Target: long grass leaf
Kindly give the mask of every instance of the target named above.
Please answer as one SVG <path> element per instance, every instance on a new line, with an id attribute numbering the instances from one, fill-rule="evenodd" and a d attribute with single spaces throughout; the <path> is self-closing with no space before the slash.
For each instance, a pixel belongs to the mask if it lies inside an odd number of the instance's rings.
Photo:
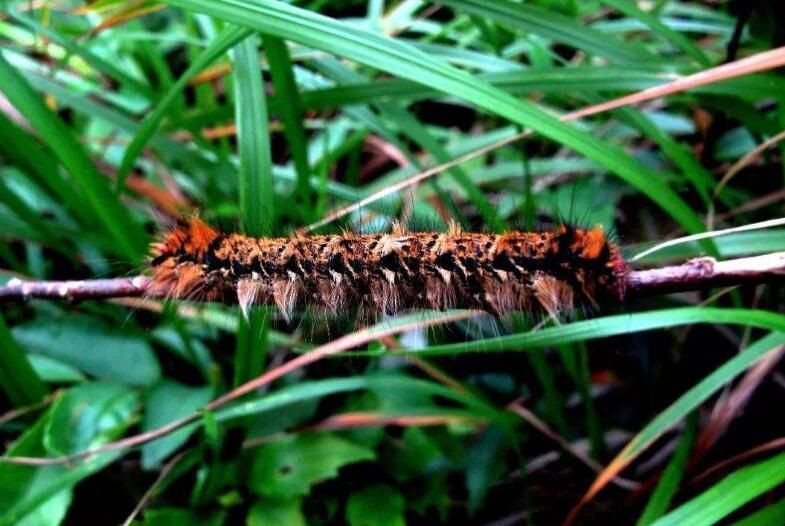
<path id="1" fill-rule="evenodd" d="M 28 121 L 71 175 L 71 179 L 79 189 L 85 205 L 92 208 L 104 228 L 114 241 L 119 252 L 130 261 L 137 262 L 146 251 L 147 237 L 141 227 L 132 217 L 117 195 L 113 193 L 107 179 L 100 174 L 84 149 L 73 136 L 71 131 L 60 118 L 52 113 L 20 73 L 13 68 L 0 53 L 0 88 L 12 103 Z"/>
<path id="2" fill-rule="evenodd" d="M 634 2 L 627 0 L 601 0 L 604 4 L 608 5 L 633 18 L 635 18 L 649 27 L 653 33 L 659 35 L 664 41 L 674 45 L 699 64 L 706 67 L 712 64 L 707 56 L 683 34 L 669 27 L 660 20 L 656 15 L 642 10 L 637 7 Z"/>
<path id="3" fill-rule="evenodd" d="M 659 479 L 658 483 L 637 523 L 637 526 L 647 526 L 653 523 L 656 519 L 665 514 L 676 492 L 684 474 L 697 431 L 697 414 L 693 413 L 692 417 L 688 421 L 685 431 L 680 438 L 678 446 L 676 450 Z"/>
<path id="4" fill-rule="evenodd" d="M 783 328 L 776 328 L 778 332 L 774 332 L 762 338 L 721 366 L 693 387 L 662 411 L 633 438 L 597 478 L 581 502 L 588 501 L 622 470 L 658 438 L 701 404 L 724 385 L 746 369 L 771 350 L 785 343 L 785 333 L 781 332 Z M 739 312 L 754 312 L 749 310 Z"/>
<path id="5" fill-rule="evenodd" d="M 314 204 L 310 180 L 311 172 L 308 160 L 308 149 L 305 131 L 303 124 L 303 106 L 295 80 L 291 58 L 287 46 L 281 39 L 271 36 L 263 36 L 263 44 L 275 90 L 275 96 L 284 126 L 284 132 L 291 150 L 291 154 L 297 177 L 295 188 L 296 201 L 306 223 L 312 220 L 305 212 L 312 209 Z"/>
<path id="6" fill-rule="evenodd" d="M 273 196 L 273 177 L 266 101 L 259 62 L 258 40 L 254 34 L 247 37 L 234 48 L 235 59 L 234 78 L 236 118 L 238 134 L 238 146 L 240 162 L 239 187 L 240 208 L 243 227 L 247 234 L 260 236 L 272 234 L 273 219 L 275 212 Z"/>
<path id="7" fill-rule="evenodd" d="M 607 144 L 589 133 L 562 122 L 527 101 L 519 100 L 479 79 L 447 65 L 402 42 L 369 32 L 327 17 L 273 0 L 250 0 L 242 2 L 238 0 L 166 0 L 169 4 L 205 13 L 241 25 L 345 57 L 392 74 L 427 85 L 473 103 L 479 107 L 543 134 L 570 147 L 595 160 L 642 192 L 664 209 L 689 232 L 697 232 L 705 230 L 702 221 L 676 193 L 659 179 L 656 173 L 640 165 L 618 147 Z"/>
<path id="8" fill-rule="evenodd" d="M 656 521 L 653 526 L 677 526 L 689 524 L 691 526 L 708 526 L 716 524 L 722 519 L 748 502 L 775 487 L 785 481 L 785 453 L 781 453 L 765 461 L 740 469 L 722 480 L 707 490 Z"/>
<path id="9" fill-rule="evenodd" d="M 404 355 L 408 352 L 415 352 L 423 356 L 436 356 L 453 355 L 468 352 L 492 352 L 523 351 L 613 336 L 637 333 L 651 330 L 683 326 L 697 323 L 730 324 L 755 327 L 778 331 L 785 331 L 785 315 L 769 311 L 752 309 L 736 309 L 693 307 L 683 307 L 628 314 L 619 314 L 575 322 L 528 332 L 463 343 L 440 344 L 410 351 L 392 351 L 388 354 Z M 356 355 L 371 355 L 374 353 L 352 353 Z"/>
<path id="10" fill-rule="evenodd" d="M 620 41 L 616 37 L 580 24 L 571 18 L 553 11 L 529 4 L 516 3 L 505 0 L 445 0 L 441 2 L 461 12 L 471 13 L 482 19 L 493 20 L 510 28 L 518 28 L 558 42 L 568 44 L 578 49 L 621 63 L 655 62 L 660 59 L 638 44 Z"/>
<path id="11" fill-rule="evenodd" d="M 119 167 L 116 181 L 116 185 L 118 189 L 123 187 L 126 179 L 143 148 L 150 140 L 166 117 L 170 114 L 183 90 L 194 77 L 241 40 L 249 35 L 250 31 L 244 28 L 233 26 L 228 28 L 212 41 L 168 90 L 160 100 L 155 108 L 144 120 L 126 149 Z"/>

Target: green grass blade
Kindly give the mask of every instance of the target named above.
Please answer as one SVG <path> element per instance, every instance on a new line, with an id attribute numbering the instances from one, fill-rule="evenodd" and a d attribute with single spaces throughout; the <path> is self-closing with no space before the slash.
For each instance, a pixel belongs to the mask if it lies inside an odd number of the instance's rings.
<path id="1" fill-rule="evenodd" d="M 283 38 L 290 39 L 321 50 L 351 59 L 394 75 L 421 83 L 473 103 L 479 107 L 527 127 L 576 150 L 601 164 L 646 195 L 666 211 L 690 233 L 704 231 L 704 225 L 692 209 L 670 188 L 660 180 L 655 172 L 642 166 L 619 148 L 608 144 L 575 126 L 561 122 L 527 101 L 519 100 L 481 80 L 435 59 L 400 41 L 366 31 L 327 17 L 272 0 L 250 0 L 243 2 L 236 0 L 167 0 L 169 4 L 201 12 Z"/>
<path id="2" fill-rule="evenodd" d="M 636 435 L 612 461 L 603 473 L 618 473 L 658 438 L 706 400 L 723 386 L 749 367 L 768 352 L 774 348 L 785 343 L 785 332 L 774 332 L 757 341 L 740 353 L 725 363 L 690 389 L 660 413 Z"/>
<path id="3" fill-rule="evenodd" d="M 679 526 L 683 525 L 698 526 L 709 526 L 715 524 L 723 518 L 753 499 L 761 495 L 785 481 L 785 453 L 781 453 L 765 461 L 740 469 L 722 480 L 701 494 L 656 521 L 653 526 Z"/>
<path id="4" fill-rule="evenodd" d="M 37 237 L 43 240 L 45 245 L 52 247 L 66 254 L 73 255 L 73 250 L 70 250 L 54 233 L 47 224 L 41 217 L 39 213 L 28 206 L 26 202 L 17 196 L 6 184 L 0 177 L 0 203 L 4 204 L 20 219 L 24 221 L 33 229 L 37 232 Z"/>
<path id="5" fill-rule="evenodd" d="M 265 308 L 251 308 L 248 319 L 240 317 L 238 323 L 236 349 L 234 360 L 234 388 L 257 376 L 263 371 L 269 345 L 267 317 L 269 313 Z"/>
<path id="6" fill-rule="evenodd" d="M 471 13 L 483 19 L 493 20 L 512 29 L 518 28 L 541 36 L 620 63 L 650 63 L 659 61 L 657 56 L 650 53 L 640 45 L 621 41 L 614 36 L 582 25 L 571 18 L 550 10 L 529 4 L 514 3 L 506 0 L 443 0 L 442 3 L 455 9 L 459 12 Z"/>
<path id="7" fill-rule="evenodd" d="M 92 208 L 99 221 L 116 244 L 118 252 L 131 261 L 137 262 L 146 251 L 147 237 L 142 228 L 132 217 L 117 195 L 113 193 L 106 178 L 98 172 L 84 149 L 72 135 L 70 130 L 59 117 L 53 114 L 22 76 L 12 67 L 0 53 L 0 88 L 9 100 L 25 117 L 58 159 L 69 172 L 73 181 L 79 189 L 85 206 Z"/>
<path id="8" fill-rule="evenodd" d="M 704 67 L 711 66 L 711 62 L 707 56 L 685 36 L 681 33 L 672 29 L 660 21 L 657 16 L 639 9 L 632 0 L 601 0 L 601 2 L 612 7 L 629 16 L 637 19 L 648 26 L 652 32 L 660 36 L 666 42 L 673 44 L 700 65 Z"/>
<path id="9" fill-rule="evenodd" d="M 46 189 L 59 199 L 75 217 L 80 219 L 85 226 L 92 225 L 97 222 L 97 218 L 94 214 L 92 209 L 81 206 L 81 199 L 73 187 L 69 185 L 67 181 L 59 176 L 57 160 L 49 151 L 41 147 L 39 143 L 25 131 L 14 124 L 4 114 L 0 113 L 0 149 L 6 157 L 9 163 L 14 165 L 23 170 L 42 187 Z"/>
<path id="10" fill-rule="evenodd" d="M 157 106 L 144 120 L 126 149 L 119 167 L 116 183 L 118 189 L 123 187 L 126 179 L 143 148 L 155 133 L 165 118 L 169 115 L 179 99 L 182 92 L 196 75 L 244 38 L 251 33 L 248 29 L 232 26 L 223 31 L 216 39 L 211 42 L 169 89 L 161 99 Z"/>
<path id="11" fill-rule="evenodd" d="M 291 154 L 297 177 L 295 188 L 296 202 L 299 210 L 304 213 L 313 208 L 313 197 L 310 182 L 311 171 L 308 161 L 308 146 L 303 121 L 303 106 L 293 74 L 293 67 L 287 46 L 281 39 L 271 36 L 263 36 L 263 44 L 275 90 L 275 96 L 284 126 L 284 132 L 291 150 Z M 305 214 L 303 218 L 304 222 L 310 222 L 316 219 Z"/>
<path id="12" fill-rule="evenodd" d="M 41 24 L 37 21 L 10 8 L 7 12 L 9 17 L 29 29 L 37 35 L 42 35 L 61 46 L 71 54 L 81 57 L 86 62 L 102 73 L 107 75 L 133 91 L 145 96 L 152 96 L 152 92 L 149 86 L 128 74 L 119 67 L 104 59 L 78 43 L 79 40 L 67 37 Z"/>
<path id="13" fill-rule="evenodd" d="M 693 413 L 692 417 L 688 419 L 686 429 L 679 441 L 678 447 L 661 475 L 658 483 L 637 523 L 637 526 L 647 526 L 666 513 L 682 479 L 697 431 L 697 413 Z"/>
<path id="14" fill-rule="evenodd" d="M 730 324 L 754 327 L 778 331 L 785 331 L 785 315 L 764 310 L 691 307 L 683 307 L 628 314 L 621 314 L 580 321 L 523 333 L 491 338 L 485 340 L 462 343 L 433 345 L 426 348 L 409 351 L 391 351 L 384 354 L 403 355 L 412 352 L 425 356 L 453 355 L 468 352 L 489 352 L 524 351 L 565 344 L 658 329 L 677 327 L 698 323 L 719 324 Z M 352 353 L 357 356 L 364 355 L 369 356 L 376 353 Z"/>
<path id="15" fill-rule="evenodd" d="M 375 104 L 381 114 L 394 123 L 394 126 L 422 147 L 425 151 L 429 152 L 436 162 L 443 163 L 451 160 L 450 155 L 412 113 L 392 102 L 379 102 Z M 509 227 L 498 215 L 497 210 L 461 167 L 453 167 L 447 171 L 462 189 L 483 218 L 486 225 L 493 231 L 503 231 Z M 342 83 L 360 82 L 366 80 L 363 76 L 352 71 L 336 61 L 323 61 L 319 64 L 334 78 Z M 419 166 L 419 161 L 415 155 L 409 155 L 414 164 Z"/>
<path id="16" fill-rule="evenodd" d="M 305 381 L 278 389 L 266 395 L 217 410 L 215 415 L 220 422 L 245 417 L 303 401 L 323 398 L 335 394 L 363 390 L 383 390 L 390 393 L 399 393 L 403 399 L 415 394 L 423 394 L 452 401 L 472 409 L 492 420 L 506 419 L 505 411 L 500 411 L 469 393 L 459 392 L 434 382 L 402 376 L 386 374 L 369 374 L 362 376 Z"/>
<path id="17" fill-rule="evenodd" d="M 272 165 L 266 102 L 259 62 L 258 40 L 253 34 L 235 46 L 234 67 L 235 106 L 240 164 L 239 194 L 242 225 L 246 234 L 259 236 L 271 234 L 275 211 L 274 204 Z"/>
<path id="18" fill-rule="evenodd" d="M 549 94 L 573 94 L 621 92 L 627 93 L 645 89 L 675 80 L 679 76 L 673 73 L 641 68 L 572 66 L 567 67 L 533 70 L 496 72 L 479 74 L 478 78 L 510 93 L 523 94 L 540 91 Z M 385 78 L 342 86 L 309 90 L 302 93 L 303 102 L 306 108 L 325 109 L 390 99 L 401 101 L 412 101 L 439 95 L 439 91 L 409 80 Z M 767 73 L 741 77 L 699 87 L 689 92 L 699 94 L 729 95 L 743 98 L 752 94 L 756 97 L 775 96 L 782 90 L 785 83 Z M 696 72 L 690 69 L 679 72 L 687 74 Z"/>
<path id="19" fill-rule="evenodd" d="M 776 503 L 765 507 L 732 524 L 731 526 L 765 526 L 779 524 L 785 524 L 785 498 Z"/>

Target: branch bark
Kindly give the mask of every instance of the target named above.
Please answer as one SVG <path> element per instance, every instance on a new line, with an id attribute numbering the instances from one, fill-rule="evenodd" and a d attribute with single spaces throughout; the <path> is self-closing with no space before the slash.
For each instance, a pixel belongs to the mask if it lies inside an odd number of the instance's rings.
<path id="1" fill-rule="evenodd" d="M 758 256 L 719 261 L 708 257 L 694 259 L 678 265 L 645 270 L 632 270 L 627 276 L 626 297 L 631 298 L 691 290 L 701 290 L 721 286 L 765 283 L 785 279 L 785 251 Z M 34 298 L 74 301 L 90 299 L 149 296 L 146 291 L 151 281 L 145 275 L 124 278 L 69 281 L 25 281 L 14 278 L 0 288 L 0 302 L 25 301 Z"/>
<path id="2" fill-rule="evenodd" d="M 627 279 L 627 297 L 645 296 L 692 290 L 701 290 L 719 286 L 730 286 L 746 284 L 760 284 L 785 279 L 785 252 L 777 252 L 758 256 L 719 261 L 711 257 L 697 258 L 678 265 L 645 270 L 638 270 L 630 272 Z"/>

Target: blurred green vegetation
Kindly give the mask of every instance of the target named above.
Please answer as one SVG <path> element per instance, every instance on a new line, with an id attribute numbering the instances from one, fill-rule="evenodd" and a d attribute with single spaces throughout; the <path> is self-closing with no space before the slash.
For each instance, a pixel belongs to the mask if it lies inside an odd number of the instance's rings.
<path id="1" fill-rule="evenodd" d="M 12 278 L 69 279 L 133 275 L 143 271 L 148 243 L 176 217 L 197 214 L 217 227 L 259 235 L 286 235 L 412 175 L 529 129 L 534 133 L 361 208 L 321 230 L 385 231 L 399 218 L 413 229 L 444 229 L 450 219 L 477 231 L 550 226 L 560 221 L 605 225 L 629 256 L 671 236 L 751 223 L 783 215 L 782 144 L 763 149 L 720 189 L 717 184 L 733 165 L 783 128 L 785 79 L 776 71 L 744 76 L 564 124 L 557 116 L 784 44 L 783 9 L 777 2 L 509 0 L 295 0 L 276 0 L 58 1 L 5 0 L 0 18 L 0 283 Z M 783 456 L 751 457 L 695 481 L 709 466 L 785 434 L 778 410 L 785 401 L 782 376 L 776 361 L 762 377 L 735 381 L 785 343 L 782 290 L 772 286 L 646 299 L 559 324 L 522 316 L 500 321 L 482 318 L 376 337 L 427 313 L 382 321 L 355 350 L 295 371 L 154 441 L 62 465 L 34 466 L 0 463 L 0 525 L 119 524 L 141 503 L 136 524 L 556 524 L 563 520 L 596 478 L 598 465 L 629 466 L 622 475 L 644 483 L 638 490 L 612 482 L 578 515 L 581 524 L 715 524 L 773 524 L 783 521 Z M 146 301 L 4 304 L 0 313 L 0 427 L 7 457 L 63 457 L 164 426 L 194 413 L 219 396 L 296 356 L 358 329 L 354 316 L 328 319 L 306 311 L 288 324 L 271 308 L 257 308 L 246 321 L 233 306 L 164 304 Z M 687 244 L 654 253 L 639 264 L 655 266 L 711 252 L 726 257 L 785 250 L 785 230 L 775 229 L 719 237 L 709 245 Z M 717 406 L 730 421 L 713 440 L 707 430 L 717 430 Z M 509 410 L 516 401 L 531 411 L 531 419 Z M 587 464 L 564 449 L 564 444 L 591 457 Z"/>

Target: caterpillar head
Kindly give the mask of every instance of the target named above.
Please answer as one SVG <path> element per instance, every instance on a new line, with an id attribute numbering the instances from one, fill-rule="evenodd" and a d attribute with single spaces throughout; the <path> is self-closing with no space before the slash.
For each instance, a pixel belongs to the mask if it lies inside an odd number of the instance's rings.
<path id="1" fill-rule="evenodd" d="M 150 265 L 153 270 L 153 282 L 151 290 L 152 294 L 175 298 L 197 298 L 203 295 L 205 288 L 205 275 L 201 262 L 205 254 L 215 239 L 219 237 L 218 233 L 200 220 L 195 217 L 180 223 L 177 227 L 163 235 L 159 241 L 151 245 Z"/>

